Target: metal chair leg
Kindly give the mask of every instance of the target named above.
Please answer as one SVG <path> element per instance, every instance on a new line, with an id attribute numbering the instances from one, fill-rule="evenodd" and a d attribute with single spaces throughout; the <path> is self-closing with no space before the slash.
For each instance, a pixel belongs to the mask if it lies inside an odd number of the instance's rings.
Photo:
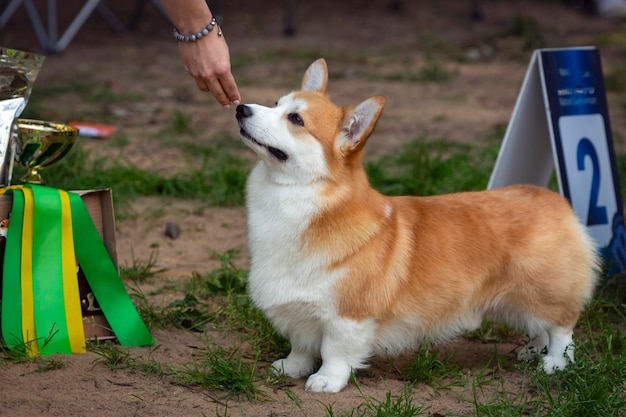
<path id="1" fill-rule="evenodd" d="M 284 34 L 287 36 L 294 36 L 296 32 L 295 22 L 296 6 L 296 0 L 287 0 L 286 9 L 285 21 Z"/>

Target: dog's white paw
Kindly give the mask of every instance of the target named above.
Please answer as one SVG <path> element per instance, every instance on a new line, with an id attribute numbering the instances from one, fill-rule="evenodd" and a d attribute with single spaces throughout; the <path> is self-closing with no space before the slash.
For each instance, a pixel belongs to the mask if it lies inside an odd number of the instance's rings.
<path id="1" fill-rule="evenodd" d="M 315 368 L 315 361 L 310 358 L 302 356 L 295 358 L 291 354 L 288 358 L 277 360 L 272 364 L 271 369 L 276 375 L 285 375 L 294 378 L 303 378 L 312 374 Z"/>
<path id="2" fill-rule="evenodd" d="M 544 372 L 549 375 L 555 372 L 555 371 L 559 371 L 565 369 L 569 361 L 564 357 L 546 356 L 541 359 L 540 365 Z"/>
<path id="3" fill-rule="evenodd" d="M 311 375 L 308 379 L 305 385 L 305 390 L 308 392 L 315 392 L 338 393 L 347 385 L 348 379 L 341 376 L 335 375 L 328 375 L 322 374 L 318 373 Z"/>
<path id="4" fill-rule="evenodd" d="M 574 345 L 572 339 L 572 330 L 559 327 L 555 327 L 550 330 L 550 346 L 548 350 L 548 354 L 541 360 L 541 366 L 547 374 L 551 374 L 555 371 L 564 370 L 569 363 L 575 363 L 574 354 Z"/>

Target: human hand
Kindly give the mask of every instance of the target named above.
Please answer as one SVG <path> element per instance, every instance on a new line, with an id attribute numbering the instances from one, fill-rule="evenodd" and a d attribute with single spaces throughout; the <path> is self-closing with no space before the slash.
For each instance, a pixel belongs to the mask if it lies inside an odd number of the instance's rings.
<path id="1" fill-rule="evenodd" d="M 195 42 L 179 42 L 179 50 L 182 62 L 186 70 L 195 80 L 199 90 L 210 92 L 220 104 L 227 108 L 238 105 L 242 99 L 231 71 L 229 49 L 223 35 L 218 37 L 214 31 L 211 36 L 207 36 Z"/>

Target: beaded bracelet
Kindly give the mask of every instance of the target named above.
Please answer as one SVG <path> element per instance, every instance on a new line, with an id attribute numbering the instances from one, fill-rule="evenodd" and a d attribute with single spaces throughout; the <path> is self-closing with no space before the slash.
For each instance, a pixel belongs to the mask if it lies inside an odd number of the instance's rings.
<path id="1" fill-rule="evenodd" d="M 176 27 L 174 27 L 173 32 L 175 39 L 179 42 L 194 42 L 208 35 L 214 28 L 216 25 L 218 28 L 218 37 L 222 36 L 221 28 L 217 24 L 216 18 L 212 16 L 211 22 L 204 28 L 200 31 L 194 34 L 188 35 L 184 35 L 180 33 Z"/>

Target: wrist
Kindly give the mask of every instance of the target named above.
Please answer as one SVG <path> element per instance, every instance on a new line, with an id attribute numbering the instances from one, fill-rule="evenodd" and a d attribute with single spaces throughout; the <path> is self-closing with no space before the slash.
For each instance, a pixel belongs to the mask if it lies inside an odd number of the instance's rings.
<path id="1" fill-rule="evenodd" d="M 179 42 L 194 42 L 199 40 L 207 36 L 215 29 L 217 30 L 217 36 L 220 37 L 222 36 L 222 32 L 217 22 L 215 17 L 212 17 L 209 23 L 204 27 L 197 32 L 187 33 L 181 33 L 175 26 L 173 30 L 173 35 L 175 39 Z"/>

